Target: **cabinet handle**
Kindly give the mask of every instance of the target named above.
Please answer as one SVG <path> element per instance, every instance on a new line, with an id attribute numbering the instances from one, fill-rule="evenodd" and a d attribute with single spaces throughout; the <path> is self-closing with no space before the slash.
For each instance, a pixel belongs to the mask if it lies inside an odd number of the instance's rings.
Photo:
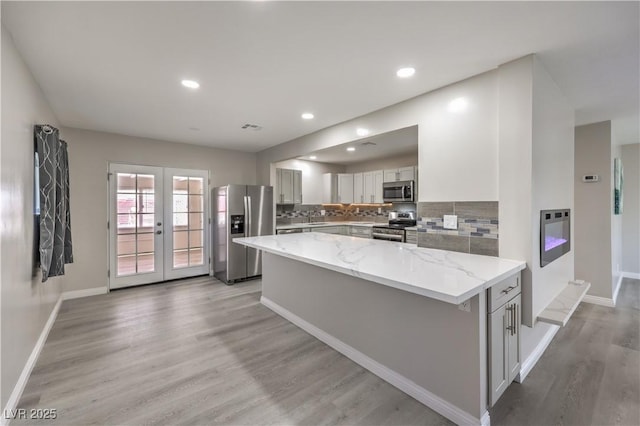
<path id="1" fill-rule="evenodd" d="M 514 318 L 514 335 L 518 333 L 519 318 L 518 315 L 518 304 L 516 303 L 514 303 L 514 313 L 515 311 Z"/>
<path id="2" fill-rule="evenodd" d="M 508 324 L 506 328 L 509 331 L 510 335 L 513 335 L 514 326 L 512 325 L 514 316 L 513 315 L 513 307 L 512 305 L 508 305 L 510 306 L 506 307 L 506 310 L 509 311 Z"/>
<path id="3" fill-rule="evenodd" d="M 508 288 L 502 290 L 501 293 L 507 294 L 513 290 L 514 289 L 518 287 L 516 286 L 511 286 L 507 287 Z"/>

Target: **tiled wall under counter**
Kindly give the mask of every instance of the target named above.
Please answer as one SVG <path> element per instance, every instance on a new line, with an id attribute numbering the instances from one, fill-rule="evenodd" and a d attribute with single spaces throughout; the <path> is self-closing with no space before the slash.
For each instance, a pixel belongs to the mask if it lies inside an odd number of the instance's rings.
<path id="1" fill-rule="evenodd" d="M 458 201 L 454 202 L 418 202 L 418 246 L 483 255 L 499 256 L 499 235 L 498 202 L 479 202 Z M 458 215 L 458 230 L 443 229 L 443 215 Z"/>

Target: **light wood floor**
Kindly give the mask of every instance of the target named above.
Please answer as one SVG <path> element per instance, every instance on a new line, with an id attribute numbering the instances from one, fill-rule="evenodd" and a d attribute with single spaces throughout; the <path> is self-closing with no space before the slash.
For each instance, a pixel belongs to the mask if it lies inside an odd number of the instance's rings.
<path id="1" fill-rule="evenodd" d="M 90 425 L 185 424 L 236 424 L 251 425 L 284 424 L 438 425 L 451 423 L 259 304 L 260 281 L 241 283 L 229 287 L 207 277 L 117 291 L 106 295 L 65 301 L 23 395 L 18 408 L 56 408 L 58 413 L 56 421 L 39 421 L 32 424 Z M 514 382 L 491 412 L 492 425 L 509 424 L 640 425 L 638 337 L 640 297 L 640 282 L 625 281 L 619 299 L 621 307 L 614 309 L 582 304 L 567 326 L 561 330 L 522 386 Z M 12 425 L 28 424 L 24 421 L 12 421 Z"/>

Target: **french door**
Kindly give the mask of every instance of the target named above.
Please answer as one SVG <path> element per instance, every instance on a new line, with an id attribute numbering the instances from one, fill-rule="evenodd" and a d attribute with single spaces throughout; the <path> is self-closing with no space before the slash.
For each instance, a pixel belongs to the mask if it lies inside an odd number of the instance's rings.
<path id="1" fill-rule="evenodd" d="M 113 163 L 109 168 L 109 227 L 110 255 L 109 284 L 111 289 L 126 287 L 209 273 L 208 217 L 208 171 L 177 169 Z"/>

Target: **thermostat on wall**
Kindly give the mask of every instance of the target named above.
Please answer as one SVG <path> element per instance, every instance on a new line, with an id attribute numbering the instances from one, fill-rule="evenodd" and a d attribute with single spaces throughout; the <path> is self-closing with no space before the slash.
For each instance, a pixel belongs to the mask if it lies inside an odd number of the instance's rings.
<path id="1" fill-rule="evenodd" d="M 599 180 L 599 175 L 585 175 L 582 177 L 582 181 L 585 182 L 598 182 Z"/>

